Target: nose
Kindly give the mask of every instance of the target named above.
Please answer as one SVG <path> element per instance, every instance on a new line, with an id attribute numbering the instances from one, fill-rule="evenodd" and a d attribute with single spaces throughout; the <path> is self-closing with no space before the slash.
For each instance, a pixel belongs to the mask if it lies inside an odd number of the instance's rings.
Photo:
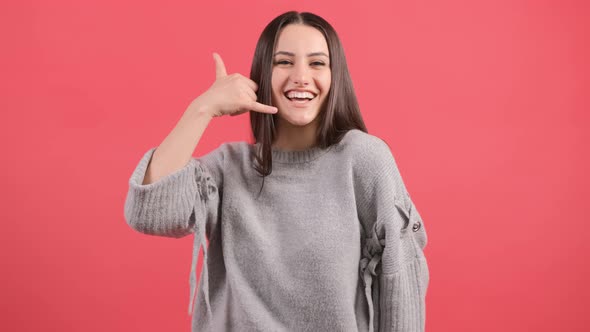
<path id="1" fill-rule="evenodd" d="M 308 85 L 310 80 L 309 69 L 307 65 L 306 65 L 304 61 L 300 61 L 295 65 L 291 75 L 292 77 L 293 83 L 297 85 Z"/>

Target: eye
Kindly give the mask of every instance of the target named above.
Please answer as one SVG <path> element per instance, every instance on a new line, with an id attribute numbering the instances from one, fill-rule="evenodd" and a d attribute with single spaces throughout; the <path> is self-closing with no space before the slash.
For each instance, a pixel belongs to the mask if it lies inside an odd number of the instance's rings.
<path id="1" fill-rule="evenodd" d="M 285 60 L 281 60 L 279 61 L 275 61 L 274 64 L 277 65 L 284 65 L 293 64 L 289 61 Z M 320 61 L 316 61 L 311 63 L 312 66 L 323 66 L 326 64 Z"/>

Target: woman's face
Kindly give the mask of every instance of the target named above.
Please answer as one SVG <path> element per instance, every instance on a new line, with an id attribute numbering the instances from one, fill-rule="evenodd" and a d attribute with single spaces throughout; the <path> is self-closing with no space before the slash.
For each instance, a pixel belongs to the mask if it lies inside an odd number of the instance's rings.
<path id="1" fill-rule="evenodd" d="M 331 74 L 329 53 L 327 43 L 322 33 L 313 27 L 299 24 L 290 24 L 281 30 L 273 56 L 272 87 L 272 104 L 277 107 L 281 125 L 286 125 L 285 121 L 289 124 L 296 126 L 305 126 L 315 121 L 323 108 L 331 85 Z"/>

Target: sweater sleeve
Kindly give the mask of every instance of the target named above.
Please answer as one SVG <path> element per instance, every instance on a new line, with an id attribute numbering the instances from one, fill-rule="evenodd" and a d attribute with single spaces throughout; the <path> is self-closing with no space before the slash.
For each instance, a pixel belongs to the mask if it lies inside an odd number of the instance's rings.
<path id="1" fill-rule="evenodd" d="M 364 285 L 370 317 L 370 331 L 386 331 L 407 332 L 424 331 L 426 314 L 425 303 L 426 292 L 429 281 L 429 272 L 426 259 L 423 252 L 427 241 L 426 231 L 421 217 L 407 191 L 391 151 L 385 142 L 378 138 L 365 148 L 363 163 L 364 182 L 360 185 L 363 192 L 359 205 L 359 217 L 363 225 L 362 253 L 360 265 L 360 275 Z"/>
<path id="2" fill-rule="evenodd" d="M 184 167 L 152 183 L 144 185 L 142 184 L 149 164 L 156 148 L 151 148 L 143 156 L 133 172 L 129 181 L 129 187 L 124 209 L 124 213 L 127 224 L 134 230 L 151 235 L 179 238 L 195 232 L 198 227 L 204 227 L 207 220 L 215 220 L 219 201 L 218 189 L 219 185 L 201 159 L 192 158 Z M 202 158 L 215 165 L 215 160 L 219 159 L 219 151 L 215 151 Z"/>
<path id="3" fill-rule="evenodd" d="M 133 172 L 129 181 L 129 188 L 124 209 L 125 220 L 130 227 L 145 234 L 178 238 L 194 233 L 193 253 L 189 281 L 190 288 L 189 315 L 193 313 L 196 296 L 196 268 L 199 250 L 203 247 L 203 265 L 202 269 L 204 298 L 208 316 L 212 316 L 208 288 L 208 259 L 206 239 L 210 237 L 213 228 L 217 225 L 223 185 L 223 175 L 224 153 L 226 144 L 222 144 L 220 147 L 199 158 L 191 158 L 184 167 L 150 184 L 142 185 L 148 167 L 156 148 L 152 148 L 146 152 Z"/>

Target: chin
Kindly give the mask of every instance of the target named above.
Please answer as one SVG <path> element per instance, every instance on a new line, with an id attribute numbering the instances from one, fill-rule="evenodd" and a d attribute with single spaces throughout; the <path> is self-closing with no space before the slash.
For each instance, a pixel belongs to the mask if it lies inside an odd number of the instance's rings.
<path id="1" fill-rule="evenodd" d="M 294 126 L 303 127 L 309 125 L 314 122 L 317 118 L 317 115 L 315 116 L 303 114 L 298 114 L 294 116 L 290 114 L 285 116 L 283 115 L 279 115 L 279 117 L 281 117 L 283 121 L 288 123 Z"/>

